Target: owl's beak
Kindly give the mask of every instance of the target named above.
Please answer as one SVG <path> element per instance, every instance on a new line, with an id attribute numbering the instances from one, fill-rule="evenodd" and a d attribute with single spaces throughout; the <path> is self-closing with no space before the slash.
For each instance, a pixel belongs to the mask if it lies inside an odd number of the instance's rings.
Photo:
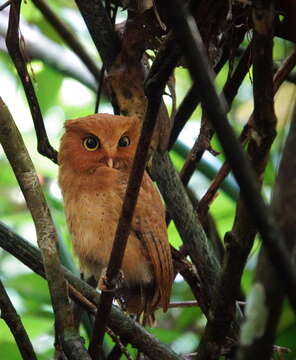
<path id="1" fill-rule="evenodd" d="M 111 168 L 113 168 L 113 159 L 112 158 L 108 158 L 106 161 L 106 165 Z"/>

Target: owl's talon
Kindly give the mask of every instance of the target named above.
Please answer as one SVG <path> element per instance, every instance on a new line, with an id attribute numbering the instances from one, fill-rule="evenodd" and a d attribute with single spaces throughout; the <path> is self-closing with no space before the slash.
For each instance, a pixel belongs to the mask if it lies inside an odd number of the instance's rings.
<path id="1" fill-rule="evenodd" d="M 119 271 L 116 277 L 110 282 L 106 274 L 107 270 L 106 268 L 102 270 L 102 274 L 99 280 L 98 284 L 98 288 L 102 291 L 109 292 L 113 292 L 121 288 L 122 282 L 124 278 L 124 275 L 122 270 L 119 270 Z"/>

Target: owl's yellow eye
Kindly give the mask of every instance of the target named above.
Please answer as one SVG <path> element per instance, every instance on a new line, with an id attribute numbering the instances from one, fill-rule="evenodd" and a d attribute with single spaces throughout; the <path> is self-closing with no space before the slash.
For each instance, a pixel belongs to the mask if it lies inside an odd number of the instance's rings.
<path id="1" fill-rule="evenodd" d="M 121 137 L 118 143 L 118 146 L 122 147 L 126 147 L 130 145 L 130 138 L 126 135 L 125 135 Z"/>
<path id="2" fill-rule="evenodd" d="M 95 136 L 93 135 L 89 135 L 83 140 L 83 144 L 84 148 L 88 151 L 94 151 L 98 149 L 100 145 L 99 139 Z"/>

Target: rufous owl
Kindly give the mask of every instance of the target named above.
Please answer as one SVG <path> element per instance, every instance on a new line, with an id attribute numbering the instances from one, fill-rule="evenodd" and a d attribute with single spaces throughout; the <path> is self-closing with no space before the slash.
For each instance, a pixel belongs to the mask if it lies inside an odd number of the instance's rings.
<path id="1" fill-rule="evenodd" d="M 97 282 L 103 274 L 103 270 L 107 267 L 120 214 L 140 131 L 140 121 L 135 117 L 118 116 L 106 114 L 96 114 L 65 122 L 65 132 L 61 140 L 59 155 L 59 183 L 63 194 L 67 223 L 72 239 L 74 251 L 79 259 L 81 269 L 85 279 L 94 278 Z M 167 237 L 164 208 L 159 194 L 148 174 L 145 171 L 122 264 L 123 279 L 117 295 L 127 312 L 135 314 L 149 316 L 158 307 L 162 307 L 165 312 L 168 306 L 173 278 L 173 270 L 171 253 Z"/>

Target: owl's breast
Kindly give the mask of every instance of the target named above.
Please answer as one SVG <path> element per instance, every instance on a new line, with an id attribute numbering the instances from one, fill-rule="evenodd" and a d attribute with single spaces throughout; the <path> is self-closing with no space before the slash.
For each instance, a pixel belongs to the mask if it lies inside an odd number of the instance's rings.
<path id="1" fill-rule="evenodd" d="M 96 262 L 100 262 L 103 267 L 108 261 L 117 224 L 119 217 L 121 206 L 121 200 L 116 193 L 104 192 L 91 192 L 81 192 L 74 197 L 70 198 L 65 197 L 65 209 L 68 226 L 71 234 L 74 250 L 76 254 L 79 258 L 95 258 Z"/>

